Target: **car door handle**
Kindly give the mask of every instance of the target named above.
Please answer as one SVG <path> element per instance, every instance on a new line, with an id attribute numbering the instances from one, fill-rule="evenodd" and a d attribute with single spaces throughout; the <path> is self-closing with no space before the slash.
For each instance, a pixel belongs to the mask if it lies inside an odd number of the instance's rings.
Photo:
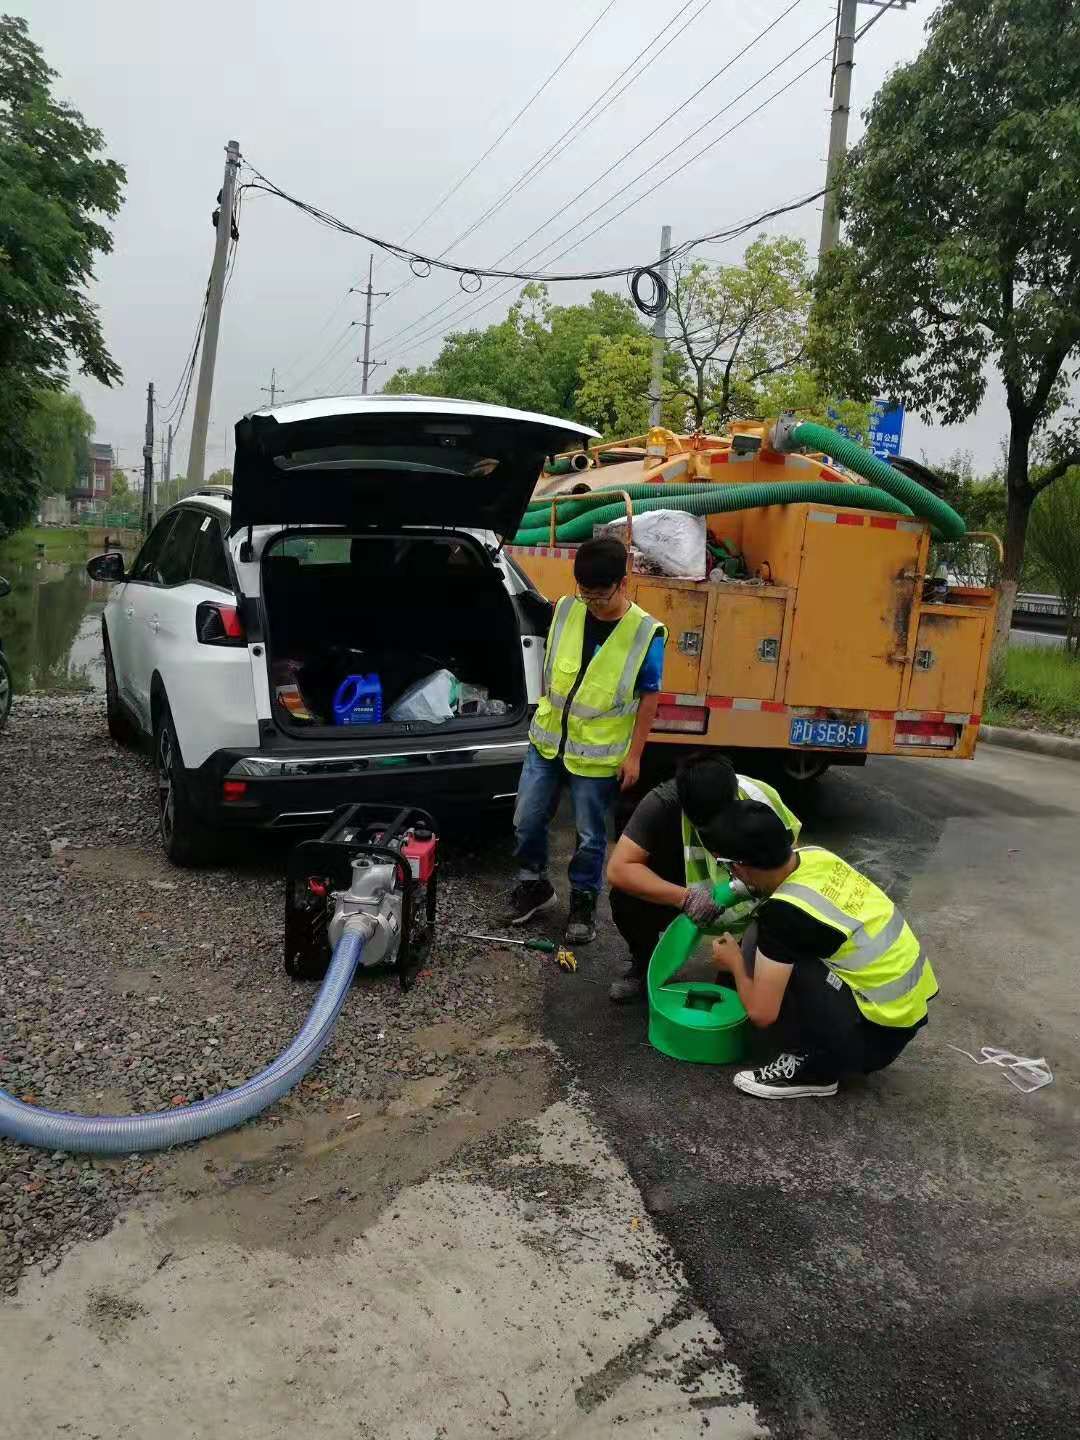
<path id="1" fill-rule="evenodd" d="M 160 628 L 160 622 L 159 617 L 155 614 L 149 618 L 149 627 L 156 635 Z"/>
<path id="2" fill-rule="evenodd" d="M 135 609 L 133 605 L 129 605 L 125 610 L 125 615 L 130 620 L 135 618 Z"/>

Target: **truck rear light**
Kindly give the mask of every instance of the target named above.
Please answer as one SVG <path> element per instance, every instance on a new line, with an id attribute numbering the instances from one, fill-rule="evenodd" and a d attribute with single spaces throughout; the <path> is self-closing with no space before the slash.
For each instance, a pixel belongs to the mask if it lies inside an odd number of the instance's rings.
<path id="1" fill-rule="evenodd" d="M 652 729 L 658 732 L 673 732 L 697 734 L 705 734 L 708 727 L 708 710 L 706 706 L 666 704 L 659 704 Z"/>
<path id="2" fill-rule="evenodd" d="M 895 728 L 895 743 L 899 745 L 941 748 L 954 748 L 960 738 L 962 727 L 951 723 L 932 721 L 897 720 Z"/>
<path id="3" fill-rule="evenodd" d="M 247 782 L 238 780 L 224 780 L 222 786 L 222 799 L 227 802 L 239 800 L 245 797 L 247 790 Z"/>
<path id="4" fill-rule="evenodd" d="M 196 609 L 196 632 L 198 640 L 203 644 L 223 646 L 241 646 L 246 644 L 246 634 L 236 606 L 217 602 L 201 602 Z"/>

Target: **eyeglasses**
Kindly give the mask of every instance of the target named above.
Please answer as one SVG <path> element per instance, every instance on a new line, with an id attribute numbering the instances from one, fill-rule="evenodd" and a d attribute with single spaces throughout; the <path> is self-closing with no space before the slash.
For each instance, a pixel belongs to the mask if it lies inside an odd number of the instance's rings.
<path id="1" fill-rule="evenodd" d="M 603 590 L 583 589 L 578 585 L 575 589 L 576 598 L 587 604 L 594 603 L 604 604 L 612 599 L 621 586 L 622 581 L 618 581 L 613 585 Z"/>

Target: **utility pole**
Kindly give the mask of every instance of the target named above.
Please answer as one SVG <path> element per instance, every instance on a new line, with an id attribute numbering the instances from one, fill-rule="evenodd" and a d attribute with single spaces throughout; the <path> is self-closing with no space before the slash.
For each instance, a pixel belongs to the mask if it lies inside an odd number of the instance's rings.
<path id="1" fill-rule="evenodd" d="M 369 271 L 366 289 L 362 293 L 366 294 L 366 311 L 363 326 L 365 332 L 362 362 L 362 392 L 365 396 L 368 392 L 370 373 L 383 362 L 371 362 L 370 357 L 372 319 L 372 300 L 374 296 L 385 296 L 390 292 L 374 292 L 372 287 L 373 275 L 373 254 L 369 254 Z"/>
<path id="2" fill-rule="evenodd" d="M 205 319 L 189 452 L 187 479 L 189 489 L 198 489 L 204 482 L 207 431 L 208 427 L 229 244 L 232 233 L 235 195 L 240 159 L 239 142 L 230 139 L 226 148 L 226 160 L 223 184 L 213 222 L 216 228 L 215 245 Z"/>
<path id="3" fill-rule="evenodd" d="M 286 393 L 284 389 L 276 384 L 276 366 L 272 371 L 270 385 L 261 387 L 262 393 L 269 393 L 271 409 L 275 404 L 276 395 L 280 389 L 281 394 Z"/>
<path id="4" fill-rule="evenodd" d="M 855 43 L 890 9 L 905 9 L 913 0 L 837 0 L 837 21 L 830 91 L 833 100 L 819 251 L 819 259 L 839 242 L 840 226 L 834 195 L 841 164 L 846 156 Z M 877 12 L 861 29 L 857 31 L 857 8 L 859 3 L 869 4 Z"/>
<path id="5" fill-rule="evenodd" d="M 143 450 L 143 488 L 141 513 L 143 534 L 148 534 L 153 525 L 153 496 L 154 386 L 152 381 L 148 383 L 145 435 Z"/>
<path id="6" fill-rule="evenodd" d="M 650 407 L 649 418 L 650 428 L 659 426 L 661 417 L 663 365 L 666 346 L 666 306 L 654 318 L 650 394 Z M 660 261 L 659 272 L 666 285 L 669 281 L 670 271 L 669 257 L 671 252 L 671 226 L 663 225 L 661 233 Z"/>
<path id="7" fill-rule="evenodd" d="M 163 491 L 165 498 L 165 503 L 169 505 L 169 487 L 171 480 L 171 470 L 173 439 L 173 426 L 169 424 L 167 434 L 167 440 L 163 473 Z"/>

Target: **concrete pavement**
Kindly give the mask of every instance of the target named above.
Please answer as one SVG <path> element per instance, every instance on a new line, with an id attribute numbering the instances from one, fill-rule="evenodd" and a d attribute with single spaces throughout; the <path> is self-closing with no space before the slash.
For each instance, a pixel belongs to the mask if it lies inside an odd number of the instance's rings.
<path id="1" fill-rule="evenodd" d="M 805 838 L 834 847 L 890 889 L 931 951 L 942 989 L 928 1026 L 892 1070 L 846 1086 L 838 1099 L 770 1104 L 734 1092 L 729 1071 L 682 1066 L 654 1052 L 645 1042 L 645 1011 L 611 1007 L 599 987 L 549 986 L 546 1031 L 572 1060 L 598 1114 L 747 1380 L 748 1394 L 778 1435 L 807 1440 L 1057 1437 L 1080 1430 L 1080 1380 L 1075 1362 L 1080 1331 L 1080 1172 L 1076 1131 L 1080 1096 L 1080 893 L 1074 861 L 1080 828 L 1080 768 L 1071 762 L 985 747 L 973 764 L 894 759 L 831 774 L 800 805 Z M 992 1067 L 979 1067 L 947 1046 L 972 1050 L 989 1043 L 1050 1061 L 1053 1085 L 1025 1097 Z M 584 977 L 612 976 L 623 958 L 609 928 L 583 961 Z"/>

